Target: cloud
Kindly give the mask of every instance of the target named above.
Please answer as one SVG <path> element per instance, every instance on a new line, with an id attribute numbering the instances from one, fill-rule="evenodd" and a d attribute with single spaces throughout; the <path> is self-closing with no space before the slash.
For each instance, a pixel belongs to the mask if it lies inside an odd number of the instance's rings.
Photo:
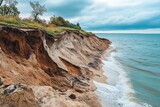
<path id="1" fill-rule="evenodd" d="M 83 10 L 89 5 L 90 5 L 91 2 L 88 0 L 69 0 L 71 1 L 64 0 L 66 1 L 62 0 L 64 2 L 59 3 L 59 5 L 51 5 L 53 4 L 48 5 L 48 11 L 51 11 L 49 12 L 57 16 L 62 16 L 66 18 L 70 18 L 72 17 L 79 16 L 79 13 Z"/>
<path id="2" fill-rule="evenodd" d="M 78 18 L 76 18 L 70 19 L 75 22 L 79 22 L 88 30 L 100 30 L 119 29 L 139 29 L 156 28 L 160 28 L 160 23 L 159 19 L 160 15 L 160 7 L 156 4 L 159 4 L 160 2 L 159 0 L 152 0 L 152 3 L 151 1 L 141 0 L 142 1 L 136 0 L 116 0 L 112 1 L 106 0 L 98 0 L 100 1 L 95 0 L 93 4 L 83 11 L 82 16 Z"/>
<path id="3" fill-rule="evenodd" d="M 48 15 L 51 16 L 55 15 L 58 16 L 63 16 L 65 18 L 69 18 L 74 17 L 79 15 L 79 13 L 89 5 L 90 5 L 91 1 L 92 0 L 68 0 L 70 1 L 64 0 L 49 0 L 43 1 L 45 0 L 39 0 L 40 3 L 45 5 L 47 9 L 48 13 L 44 14 L 48 16 Z M 27 12 L 27 15 L 31 10 L 29 3 L 29 1 L 24 1 L 20 0 L 22 1 L 19 0 L 18 8 L 20 9 L 22 14 L 21 15 L 23 18 Z M 30 0 L 33 1 L 35 0 Z"/>
<path id="4" fill-rule="evenodd" d="M 160 8 L 159 3 L 160 5 L 160 0 L 151 0 L 153 1 L 147 0 L 96 0 L 55 0 L 39 0 L 40 3 L 45 5 L 48 11 L 43 17 L 49 20 L 49 16 L 50 17 L 54 15 L 58 16 L 62 16 L 72 22 L 75 23 L 79 22 L 84 29 L 89 30 L 111 30 L 134 29 L 141 29 L 156 28 L 160 28 Z M 28 1 L 17 0 L 19 1 L 19 3 L 18 7 L 21 11 L 21 16 L 23 17 L 27 17 L 31 10 Z M 30 0 L 33 1 L 35 0 Z"/>

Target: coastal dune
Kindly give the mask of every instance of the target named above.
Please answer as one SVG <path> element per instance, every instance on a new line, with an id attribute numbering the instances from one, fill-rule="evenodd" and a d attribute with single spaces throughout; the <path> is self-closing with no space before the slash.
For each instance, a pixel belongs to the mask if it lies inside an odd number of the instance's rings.
<path id="1" fill-rule="evenodd" d="M 88 35 L 84 35 L 78 31 L 66 30 L 60 33 L 59 36 L 54 37 L 48 34 L 44 31 L 40 29 L 30 28 L 24 28 L 9 26 L 1 25 L 0 36 L 0 106 L 5 107 L 69 107 L 100 107 L 101 105 L 95 93 L 96 88 L 93 83 L 93 79 L 97 81 L 102 82 L 106 79 L 102 74 L 102 63 L 101 59 L 105 52 L 108 48 L 111 42 L 109 40 L 100 38 L 92 34 Z"/>

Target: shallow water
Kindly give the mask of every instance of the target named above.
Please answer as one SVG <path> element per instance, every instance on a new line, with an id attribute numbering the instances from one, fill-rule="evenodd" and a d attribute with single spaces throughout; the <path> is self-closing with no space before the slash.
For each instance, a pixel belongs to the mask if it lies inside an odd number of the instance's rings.
<path id="1" fill-rule="evenodd" d="M 108 80 L 109 84 L 108 85 L 96 82 L 95 83 L 98 88 L 96 92 L 100 97 L 102 103 L 104 107 L 156 107 L 160 107 L 160 35 L 156 34 L 97 34 L 97 36 L 105 38 L 108 38 L 112 43 L 112 47 L 105 61 L 104 62 L 103 71 L 104 69 L 104 73 L 108 78 L 107 82 Z"/>

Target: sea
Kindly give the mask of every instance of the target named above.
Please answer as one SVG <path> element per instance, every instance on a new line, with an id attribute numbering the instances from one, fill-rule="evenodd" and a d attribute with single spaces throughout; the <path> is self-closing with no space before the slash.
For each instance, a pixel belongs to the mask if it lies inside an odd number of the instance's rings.
<path id="1" fill-rule="evenodd" d="M 96 35 L 102 38 L 106 38 L 110 40 L 112 43 L 106 55 L 106 57 L 103 61 L 104 65 L 103 66 L 103 72 L 107 79 L 108 84 L 106 84 L 94 81 L 95 84 L 97 88 L 96 93 L 99 97 L 101 103 L 103 107 L 160 107 L 160 34 L 124 34 L 103 33 L 97 33 Z"/>

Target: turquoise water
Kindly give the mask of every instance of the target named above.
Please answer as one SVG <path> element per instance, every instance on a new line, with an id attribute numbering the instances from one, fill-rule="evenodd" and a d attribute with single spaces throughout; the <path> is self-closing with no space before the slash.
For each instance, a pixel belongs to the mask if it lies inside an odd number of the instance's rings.
<path id="1" fill-rule="evenodd" d="M 144 102 L 144 106 L 160 107 L 160 34 L 96 34 L 97 36 L 109 39 L 112 43 L 112 44 L 115 48 L 115 52 L 116 54 L 115 58 L 123 67 L 123 68 L 127 75 L 126 77 L 130 80 L 125 83 L 132 85 L 130 87 L 133 89 L 134 93 L 126 93 L 132 95 L 132 97 L 130 100 L 136 101 L 138 103 Z M 121 106 L 119 103 L 120 107 L 123 107 L 122 103 Z M 125 106 L 128 107 L 130 106 Z"/>

